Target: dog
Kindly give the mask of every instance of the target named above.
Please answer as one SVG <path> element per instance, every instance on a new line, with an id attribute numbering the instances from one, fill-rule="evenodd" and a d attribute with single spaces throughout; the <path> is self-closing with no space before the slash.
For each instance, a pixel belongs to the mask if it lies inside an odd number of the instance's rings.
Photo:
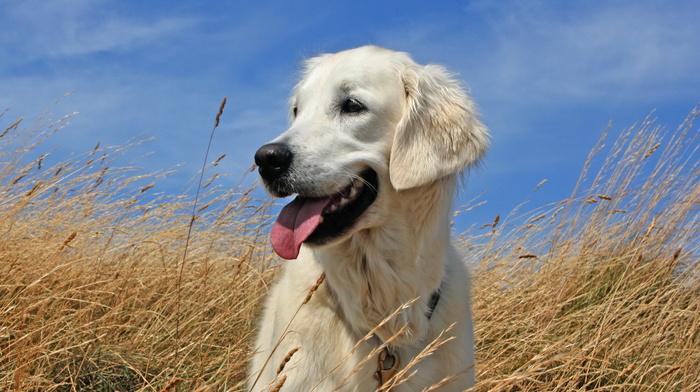
<path id="1" fill-rule="evenodd" d="M 474 340 L 470 304 L 470 287 L 468 269 L 451 240 L 452 203 L 462 171 L 479 163 L 489 144 L 488 130 L 479 119 L 474 103 L 453 76 L 440 65 L 418 65 L 408 54 L 374 46 L 366 46 L 331 54 L 323 54 L 306 60 L 290 101 L 290 127 L 255 153 L 255 160 L 266 191 L 275 197 L 298 196 L 282 209 L 271 231 L 271 244 L 278 255 L 288 260 L 266 300 L 250 367 L 248 386 L 251 391 L 275 390 L 288 391 L 418 391 L 438 385 L 441 391 L 462 391 L 474 386 Z"/>

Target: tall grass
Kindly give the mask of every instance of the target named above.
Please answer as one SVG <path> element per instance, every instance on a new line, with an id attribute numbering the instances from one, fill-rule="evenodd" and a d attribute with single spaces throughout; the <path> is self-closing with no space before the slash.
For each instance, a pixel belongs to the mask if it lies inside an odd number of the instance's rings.
<path id="1" fill-rule="evenodd" d="M 80 390 L 109 391 L 159 390 L 171 383 L 188 390 L 233 389 L 243 380 L 253 322 L 269 276 L 273 273 L 266 243 L 267 205 L 251 198 L 247 189 L 208 191 L 197 210 L 184 265 L 183 259 L 193 201 L 185 197 L 158 195 L 158 177 L 165 174 L 143 175 L 132 169 L 111 166 L 125 148 L 98 147 L 82 156 L 47 167 L 45 156 L 24 162 L 48 134 L 65 124 L 65 118 L 53 124 L 43 122 L 23 129 L 23 122 L 8 127 L 2 138 L 0 185 L 0 372 L 0 390 Z"/>
<path id="2" fill-rule="evenodd" d="M 257 312 L 278 267 L 267 246 L 270 204 L 252 198 L 250 188 L 222 189 L 216 186 L 213 164 L 208 166 L 202 203 L 195 209 L 195 220 L 183 260 L 194 199 L 160 193 L 158 180 L 169 173 L 144 174 L 137 169 L 120 166 L 120 156 L 139 141 L 123 147 L 97 147 L 68 161 L 49 164 L 53 156 L 38 152 L 69 119 L 25 125 L 25 121 L 7 120 L 7 112 L 0 117 L 0 233 L 0 390 L 29 391 L 85 391 L 242 390 Z M 614 144 L 600 166 L 593 152 L 570 199 L 527 214 L 517 211 L 486 229 L 472 229 L 459 239 L 474 265 L 474 305 L 477 340 L 477 390 L 512 391 L 630 390 L 649 391 L 692 391 L 700 389 L 700 275 L 698 131 L 692 125 L 696 112 L 673 133 L 647 120 L 627 131 Z"/>
<path id="3" fill-rule="evenodd" d="M 625 131 L 609 150 L 596 175 L 591 172 L 606 135 L 590 155 L 574 192 L 569 199 L 532 213 L 512 216 L 513 225 L 502 228 L 494 224 L 495 229 L 478 240 L 467 238 L 465 244 L 469 253 L 476 253 L 480 261 L 475 270 L 474 301 L 479 352 L 478 365 L 479 390 L 502 391 L 698 391 L 700 387 L 700 155 L 697 130 L 692 127 L 698 112 L 694 111 L 675 132 L 669 133 L 649 119 Z"/>

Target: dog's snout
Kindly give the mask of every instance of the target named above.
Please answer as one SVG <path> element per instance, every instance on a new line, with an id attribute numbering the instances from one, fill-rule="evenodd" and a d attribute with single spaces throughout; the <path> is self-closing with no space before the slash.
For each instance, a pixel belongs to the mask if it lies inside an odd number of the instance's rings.
<path id="1" fill-rule="evenodd" d="M 293 154 L 289 147 L 285 144 L 279 143 L 271 143 L 263 146 L 255 153 L 255 162 L 258 167 L 259 172 L 262 178 L 268 181 L 273 181 L 282 175 L 290 166 L 292 162 Z"/>

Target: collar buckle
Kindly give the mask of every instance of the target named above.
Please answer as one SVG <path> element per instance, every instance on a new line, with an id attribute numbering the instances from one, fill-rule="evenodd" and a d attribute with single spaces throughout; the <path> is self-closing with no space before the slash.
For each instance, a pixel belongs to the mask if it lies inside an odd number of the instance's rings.
<path id="1" fill-rule="evenodd" d="M 400 365 L 400 359 L 397 353 L 395 353 L 392 346 L 385 346 L 380 352 L 378 358 L 378 369 L 374 375 L 380 384 L 380 390 L 397 372 Z"/>

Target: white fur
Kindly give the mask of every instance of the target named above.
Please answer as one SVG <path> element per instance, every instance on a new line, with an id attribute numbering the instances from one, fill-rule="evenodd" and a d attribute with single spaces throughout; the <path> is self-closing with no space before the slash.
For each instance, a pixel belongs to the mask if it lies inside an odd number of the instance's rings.
<path id="1" fill-rule="evenodd" d="M 381 342 L 391 339 L 403 367 L 450 325 L 456 324 L 446 335 L 454 338 L 412 367 L 412 376 L 392 392 L 420 391 L 441 381 L 444 377 L 458 376 L 439 391 L 463 391 L 474 384 L 474 347 L 468 271 L 450 239 L 452 201 L 460 171 L 478 162 L 488 144 L 488 131 L 478 120 L 474 105 L 456 81 L 439 65 L 418 66 L 407 54 L 369 46 L 307 60 L 303 78 L 295 88 L 290 104 L 297 112 L 288 130 L 272 142 L 288 144 L 295 155 L 292 171 L 295 186 L 321 196 L 342 190 L 363 168 L 371 167 L 379 174 L 379 195 L 348 233 L 326 245 L 315 247 L 303 245 L 297 260 L 286 261 L 280 279 L 269 293 L 254 349 L 249 386 L 254 391 L 267 390 L 278 382 L 277 368 L 290 350 L 299 347 L 281 374 L 287 376 L 281 391 L 375 391 L 380 385 L 373 375 L 377 368 L 376 357 L 360 364 Z M 340 116 L 335 108 L 347 96 L 355 97 L 366 105 L 368 111 L 358 116 Z M 381 327 L 373 337 L 352 350 L 363 337 L 397 309 L 416 298 L 413 304 Z M 431 319 L 427 319 L 429 297 L 442 285 L 442 294 Z M 327 278 L 306 305 L 300 304 L 323 271 Z"/>

